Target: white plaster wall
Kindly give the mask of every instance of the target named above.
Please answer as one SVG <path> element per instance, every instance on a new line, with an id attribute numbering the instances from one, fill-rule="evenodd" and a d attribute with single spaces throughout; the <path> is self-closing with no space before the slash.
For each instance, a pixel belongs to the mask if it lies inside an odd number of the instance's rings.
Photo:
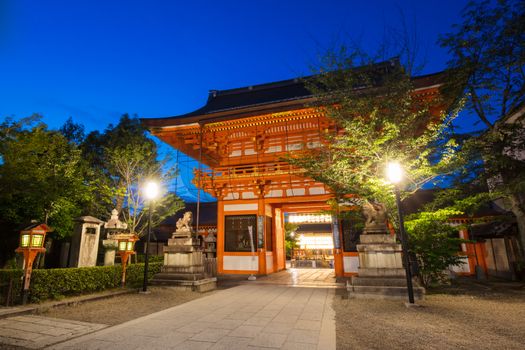
<path id="1" fill-rule="evenodd" d="M 357 273 L 358 271 L 359 264 L 359 260 L 358 256 L 347 256 L 343 257 L 343 264 L 344 272 L 347 273 Z"/>
<path id="2" fill-rule="evenodd" d="M 224 206 L 224 210 L 225 212 L 232 211 L 254 211 L 258 210 L 258 204 L 256 203 L 251 203 L 247 204 L 225 204 Z"/>
<path id="3" fill-rule="evenodd" d="M 246 256 L 223 256 L 223 270 L 239 270 L 258 271 L 258 257 Z"/>
<path id="4" fill-rule="evenodd" d="M 296 188 L 292 189 L 288 189 L 286 190 L 287 194 L 287 196 L 294 196 L 305 195 L 305 188 Z"/>
<path id="5" fill-rule="evenodd" d="M 230 193 L 223 199 L 228 200 L 234 200 L 239 199 L 239 193 L 235 192 L 231 193 Z"/>
<path id="6" fill-rule="evenodd" d="M 326 192 L 324 188 L 322 187 L 311 187 L 309 190 L 310 195 L 325 194 Z"/>
<path id="7" fill-rule="evenodd" d="M 266 153 L 270 153 L 279 152 L 282 150 L 281 146 L 271 146 L 267 149 Z"/>
<path id="8" fill-rule="evenodd" d="M 270 190 L 266 197 L 282 197 L 283 193 L 283 191 L 281 190 Z"/>
<path id="9" fill-rule="evenodd" d="M 273 256 L 271 255 L 267 255 L 266 258 L 266 267 L 267 271 L 269 271 L 273 270 Z"/>

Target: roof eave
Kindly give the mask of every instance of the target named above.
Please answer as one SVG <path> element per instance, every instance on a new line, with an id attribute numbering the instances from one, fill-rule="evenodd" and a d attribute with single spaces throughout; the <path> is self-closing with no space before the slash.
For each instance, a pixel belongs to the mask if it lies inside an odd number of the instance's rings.
<path id="1" fill-rule="evenodd" d="M 165 118 L 140 118 L 141 122 L 148 128 L 156 128 L 180 126 L 186 126 L 192 124 L 196 124 L 203 125 L 243 117 L 252 116 L 255 114 L 260 114 L 287 111 L 286 110 L 303 108 L 314 101 L 315 97 L 308 97 L 306 98 L 296 99 L 255 105 L 245 106 L 218 111 L 210 113 L 190 116 L 186 117 L 182 116 L 177 116 Z"/>

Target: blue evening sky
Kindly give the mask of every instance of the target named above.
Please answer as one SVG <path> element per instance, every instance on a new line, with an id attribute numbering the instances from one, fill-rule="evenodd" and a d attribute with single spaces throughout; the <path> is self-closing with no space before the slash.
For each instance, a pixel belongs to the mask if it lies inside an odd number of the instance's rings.
<path id="1" fill-rule="evenodd" d="M 50 128 L 58 128 L 69 116 L 85 125 L 87 131 L 104 128 L 110 123 L 116 123 L 122 113 L 137 114 L 141 117 L 166 117 L 192 111 L 204 105 L 209 89 L 226 89 L 275 81 L 311 74 L 311 69 L 326 50 L 351 40 L 371 49 L 379 44 L 392 28 L 400 28 L 403 18 L 410 33 L 417 36 L 420 55 L 427 63 L 422 73 L 432 73 L 443 69 L 447 59 L 446 52 L 435 44 L 439 34 L 450 30 L 452 24 L 460 22 L 460 12 L 467 2 L 458 0 L 393 0 L 243 0 L 185 0 L 162 1 L 158 0 L 0 0 L 0 119 L 8 116 L 19 118 L 39 112 Z"/>

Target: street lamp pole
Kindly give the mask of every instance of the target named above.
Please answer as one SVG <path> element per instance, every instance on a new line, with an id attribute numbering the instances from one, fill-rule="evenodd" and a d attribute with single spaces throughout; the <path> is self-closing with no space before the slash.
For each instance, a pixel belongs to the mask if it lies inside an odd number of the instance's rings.
<path id="1" fill-rule="evenodd" d="M 402 249 L 403 261 L 405 268 L 409 303 L 414 305 L 414 296 L 411 269 L 408 248 L 408 238 L 405 230 L 403 214 L 401 205 L 400 194 L 398 183 L 403 179 L 403 171 L 399 163 L 395 162 L 390 162 L 387 167 L 387 175 L 391 183 L 394 184 L 394 189 L 399 221 L 399 231 Z"/>
<path id="2" fill-rule="evenodd" d="M 154 200 L 157 196 L 159 192 L 159 188 L 156 182 L 151 181 L 146 184 L 145 189 L 145 195 L 147 199 L 149 199 L 148 227 L 147 232 L 147 239 L 145 248 L 145 263 L 144 268 L 143 287 L 142 292 L 145 293 L 147 292 L 148 282 L 149 258 L 149 248 L 151 236 L 151 224 L 152 212 L 154 208 Z"/>
<path id="3" fill-rule="evenodd" d="M 409 302 L 410 304 L 414 304 L 414 296 L 412 280 L 412 276 L 409 256 L 408 249 L 408 242 L 406 232 L 404 226 L 404 220 L 401 205 L 399 189 L 397 185 L 395 185 L 395 191 L 396 203 L 398 212 L 400 237 L 402 248 L 403 257 L 405 268 Z"/>
<path id="4" fill-rule="evenodd" d="M 144 275 L 143 282 L 143 292 L 147 292 L 148 282 L 149 259 L 149 248 L 151 236 L 151 221 L 152 213 L 154 202 L 153 200 L 150 200 L 150 206 L 148 216 L 148 228 L 145 255 Z"/>

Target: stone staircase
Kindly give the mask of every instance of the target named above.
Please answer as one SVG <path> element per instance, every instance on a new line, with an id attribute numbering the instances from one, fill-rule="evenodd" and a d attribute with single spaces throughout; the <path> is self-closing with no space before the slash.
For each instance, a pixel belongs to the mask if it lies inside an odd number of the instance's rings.
<path id="1" fill-rule="evenodd" d="M 369 277 L 353 276 L 346 286 L 350 298 L 392 299 L 407 299 L 408 297 L 407 282 L 405 277 Z M 417 282 L 413 280 L 413 288 L 415 301 L 424 299 L 425 289 L 417 284 Z"/>

